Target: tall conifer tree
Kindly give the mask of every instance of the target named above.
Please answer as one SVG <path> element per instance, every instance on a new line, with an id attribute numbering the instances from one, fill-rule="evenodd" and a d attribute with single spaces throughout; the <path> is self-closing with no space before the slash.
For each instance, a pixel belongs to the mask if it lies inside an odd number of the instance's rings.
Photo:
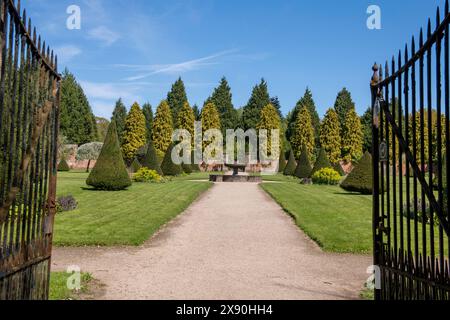
<path id="1" fill-rule="evenodd" d="M 254 87 L 250 100 L 247 104 L 243 109 L 242 119 L 243 125 L 245 130 L 251 129 L 255 129 L 260 119 L 261 110 L 271 102 L 268 90 L 267 82 L 263 78 L 260 84 Z"/>
<path id="2" fill-rule="evenodd" d="M 96 120 L 88 101 L 88 100 L 80 84 L 76 81 L 75 76 L 66 69 L 63 74 L 61 86 L 60 124 L 61 133 L 65 136 L 69 143 L 81 145 L 87 143 L 95 141 L 98 139 Z"/>
<path id="3" fill-rule="evenodd" d="M 111 122 L 115 122 L 115 124 L 119 141 L 120 146 L 121 145 L 123 141 L 123 132 L 125 127 L 125 123 L 127 115 L 127 110 L 121 99 L 119 99 L 116 103 Z"/>
<path id="4" fill-rule="evenodd" d="M 211 97 L 207 101 L 206 103 L 212 102 L 216 107 L 220 115 L 221 124 L 222 128 L 222 134 L 226 137 L 226 130 L 231 129 L 235 129 L 238 124 L 238 116 L 237 112 L 234 107 L 232 101 L 232 96 L 231 89 L 225 77 L 221 79 L 220 84 L 214 91 Z"/>
<path id="5" fill-rule="evenodd" d="M 312 159 L 314 154 L 315 144 L 314 131 L 310 114 L 306 107 L 302 107 L 298 115 L 293 135 L 291 139 L 291 143 L 295 158 L 299 160 L 303 147 L 307 147 L 306 148 L 309 154 L 309 158 Z"/>
<path id="6" fill-rule="evenodd" d="M 363 135 L 361 123 L 360 119 L 353 107 L 347 114 L 344 126 L 342 138 L 342 154 L 345 161 L 356 161 L 360 159 L 363 154 Z"/>
<path id="7" fill-rule="evenodd" d="M 173 122 L 174 127 L 178 127 L 177 126 L 176 120 L 178 119 L 178 114 L 179 112 L 182 108 L 185 103 L 188 102 L 187 96 L 184 83 L 180 77 L 172 86 L 171 90 L 168 94 L 167 99 L 167 103 L 169 104 L 172 115 Z"/>
<path id="8" fill-rule="evenodd" d="M 125 126 L 123 136 L 122 151 L 124 158 L 129 165 L 133 162 L 136 156 L 137 151 L 141 148 L 146 144 L 146 120 L 144 115 L 138 103 L 134 103 L 131 108 L 125 122 Z"/>
<path id="9" fill-rule="evenodd" d="M 320 139 L 322 148 L 324 149 L 331 163 L 335 164 L 336 163 L 341 160 L 341 135 L 339 121 L 338 117 L 334 109 L 329 109 L 326 114 L 324 118 L 321 126 L 321 130 Z"/>
<path id="10" fill-rule="evenodd" d="M 172 114 L 169 106 L 166 100 L 163 100 L 158 107 L 153 123 L 152 139 L 156 150 L 160 152 L 160 154 L 165 154 L 172 142 L 173 126 Z"/>

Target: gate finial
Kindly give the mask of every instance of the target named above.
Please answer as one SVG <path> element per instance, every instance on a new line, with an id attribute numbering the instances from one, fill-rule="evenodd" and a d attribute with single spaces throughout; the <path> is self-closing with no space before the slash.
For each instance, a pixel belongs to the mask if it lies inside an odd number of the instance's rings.
<path id="1" fill-rule="evenodd" d="M 374 66 L 372 67 L 373 73 L 374 71 L 371 81 L 371 86 L 376 86 L 379 82 L 379 67 L 377 63 L 374 63 Z"/>

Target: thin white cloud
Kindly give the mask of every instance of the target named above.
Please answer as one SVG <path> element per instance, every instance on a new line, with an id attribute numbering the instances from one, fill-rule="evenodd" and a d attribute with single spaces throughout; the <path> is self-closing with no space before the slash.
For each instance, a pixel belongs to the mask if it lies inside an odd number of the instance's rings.
<path id="1" fill-rule="evenodd" d="M 82 51 L 79 47 L 72 45 L 66 45 L 59 47 L 55 48 L 55 51 L 58 56 L 59 61 L 62 63 L 66 63 L 82 53 Z"/>
<path id="2" fill-rule="evenodd" d="M 197 70 L 207 66 L 215 65 L 219 64 L 218 58 L 227 56 L 237 52 L 237 49 L 233 49 L 231 50 L 223 51 L 215 54 L 200 58 L 179 63 L 172 64 L 158 65 L 135 65 L 119 64 L 114 66 L 118 67 L 128 69 L 132 71 L 139 71 L 143 72 L 147 71 L 146 73 L 142 73 L 131 77 L 125 78 L 126 81 L 134 81 L 141 80 L 150 76 L 157 74 L 168 74 L 170 75 L 184 73 L 190 71 Z"/>
<path id="3" fill-rule="evenodd" d="M 105 45 L 109 46 L 113 44 L 120 39 L 120 35 L 117 33 L 104 26 L 101 26 L 94 29 L 91 29 L 88 33 L 89 38 L 103 42 Z"/>
<path id="4" fill-rule="evenodd" d="M 124 85 L 112 83 L 100 83 L 85 81 L 80 81 L 81 86 L 88 97 L 94 99 L 113 100 L 117 100 L 118 98 L 129 99 L 133 99 L 138 95 L 136 94 L 142 87 L 135 85 Z"/>

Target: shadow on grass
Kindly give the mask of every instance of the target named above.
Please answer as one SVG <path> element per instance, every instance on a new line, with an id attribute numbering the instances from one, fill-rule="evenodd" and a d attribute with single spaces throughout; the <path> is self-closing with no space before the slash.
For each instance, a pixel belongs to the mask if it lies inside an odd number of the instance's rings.
<path id="1" fill-rule="evenodd" d="M 350 196 L 370 196 L 368 195 L 363 194 L 359 193 L 353 192 L 348 192 L 342 191 L 344 192 L 334 192 L 333 194 L 337 195 Z"/>

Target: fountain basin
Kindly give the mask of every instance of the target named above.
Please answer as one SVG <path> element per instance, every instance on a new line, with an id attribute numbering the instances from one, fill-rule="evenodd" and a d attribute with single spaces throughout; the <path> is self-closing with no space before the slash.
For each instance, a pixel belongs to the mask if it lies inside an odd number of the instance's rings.
<path id="1" fill-rule="evenodd" d="M 256 176 L 236 175 L 218 175 L 213 174 L 211 175 L 210 176 L 210 181 L 213 182 L 237 182 L 241 183 L 245 182 L 254 183 L 261 183 L 262 181 L 262 177 L 260 176 Z"/>

